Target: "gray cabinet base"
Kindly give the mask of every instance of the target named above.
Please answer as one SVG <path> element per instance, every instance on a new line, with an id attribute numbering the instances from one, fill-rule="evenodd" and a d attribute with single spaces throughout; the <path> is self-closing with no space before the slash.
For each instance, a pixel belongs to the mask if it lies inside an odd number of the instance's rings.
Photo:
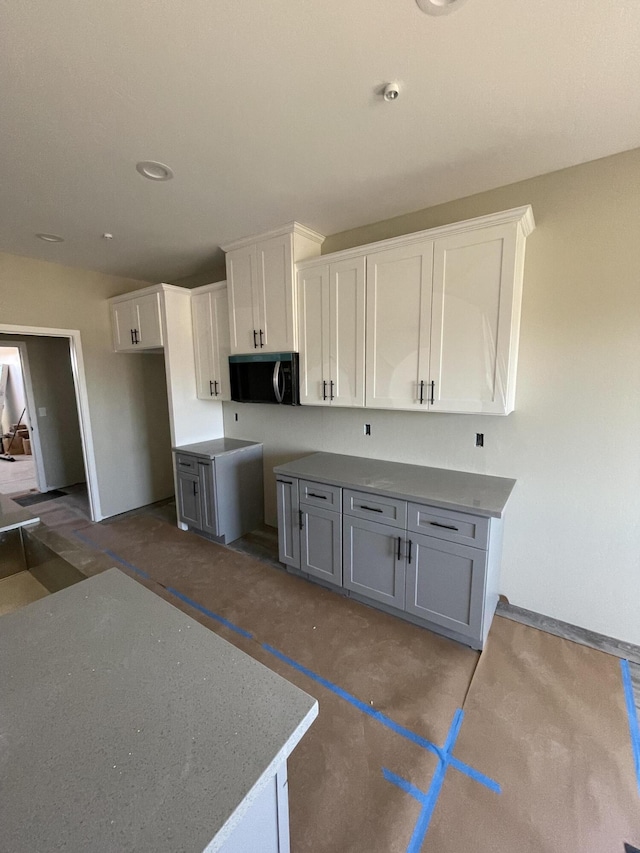
<path id="1" fill-rule="evenodd" d="M 486 641 L 486 635 L 479 641 L 466 635 L 434 623 L 420 617 L 369 598 L 354 591 L 343 588 L 339 588 L 316 577 L 292 567 L 282 564 L 283 568 L 290 574 L 310 582 L 317 586 L 321 586 L 346 598 L 350 598 L 375 609 L 389 614 L 439 635 L 458 642 L 478 651 L 482 650 Z M 485 603 L 486 625 L 490 625 L 497 606 L 498 596 L 496 595 Z"/>

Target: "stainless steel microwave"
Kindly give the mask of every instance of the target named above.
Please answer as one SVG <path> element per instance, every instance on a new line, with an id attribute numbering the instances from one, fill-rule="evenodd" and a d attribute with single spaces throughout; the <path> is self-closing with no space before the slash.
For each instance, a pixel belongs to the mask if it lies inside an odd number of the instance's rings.
<path id="1" fill-rule="evenodd" d="M 238 402 L 279 404 L 284 405 L 299 405 L 298 353 L 288 352 L 284 353 L 261 353 L 229 356 L 231 399 Z"/>

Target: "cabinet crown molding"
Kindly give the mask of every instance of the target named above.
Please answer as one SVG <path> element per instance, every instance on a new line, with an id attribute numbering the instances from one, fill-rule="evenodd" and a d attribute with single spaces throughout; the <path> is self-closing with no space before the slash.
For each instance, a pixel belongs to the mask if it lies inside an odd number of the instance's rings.
<path id="1" fill-rule="evenodd" d="M 121 301 L 125 301 L 155 293 L 176 292 L 187 296 L 191 292 L 188 288 L 164 283 L 157 284 L 131 291 L 109 298 L 108 303 L 116 303 Z"/>
<path id="2" fill-rule="evenodd" d="M 191 288 L 189 292 L 191 295 L 195 295 L 210 292 L 216 292 L 223 289 L 227 289 L 227 280 L 222 280 L 224 281 L 214 282 L 196 287 L 197 288 Z"/>
<path id="3" fill-rule="evenodd" d="M 536 228 L 531 204 L 521 207 L 515 208 L 432 228 L 346 249 L 336 252 L 297 262 L 296 269 L 300 270 L 320 265 L 348 259 L 378 251 L 395 248 L 414 243 L 438 238 L 462 232 L 469 232 L 491 226 L 503 225 L 512 223 L 518 224 L 525 238 Z"/>
<path id="4" fill-rule="evenodd" d="M 280 236 L 288 234 L 296 234 L 317 243 L 321 245 L 325 239 L 323 235 L 295 221 L 293 221 L 284 225 L 271 230 L 239 239 L 221 246 L 222 250 L 226 252 L 241 248 L 254 243 Z"/>

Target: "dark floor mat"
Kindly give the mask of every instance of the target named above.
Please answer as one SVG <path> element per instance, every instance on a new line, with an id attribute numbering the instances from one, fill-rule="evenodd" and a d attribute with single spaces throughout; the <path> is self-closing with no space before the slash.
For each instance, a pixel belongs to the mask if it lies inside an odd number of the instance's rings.
<path id="1" fill-rule="evenodd" d="M 68 493 L 55 489 L 44 493 L 39 493 L 31 494 L 16 498 L 12 499 L 21 506 L 26 507 L 65 496 Z"/>

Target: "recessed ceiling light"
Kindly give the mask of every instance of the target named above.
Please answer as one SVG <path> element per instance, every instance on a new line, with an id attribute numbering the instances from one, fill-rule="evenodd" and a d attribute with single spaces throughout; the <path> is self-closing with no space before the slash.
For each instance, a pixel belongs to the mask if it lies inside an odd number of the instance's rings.
<path id="1" fill-rule="evenodd" d="M 464 4 L 467 0 L 416 0 L 417 5 L 422 11 L 432 15 L 438 15 L 447 14 L 452 12 Z"/>
<path id="2" fill-rule="evenodd" d="M 142 176 L 151 180 L 160 181 L 166 181 L 173 178 L 173 171 L 167 166 L 161 163 L 154 161 L 142 161 L 137 163 L 136 169 Z"/>
<path id="3" fill-rule="evenodd" d="M 64 242 L 64 238 L 60 236 L 53 234 L 42 233 L 38 233 L 34 236 L 46 242 L 53 243 L 59 243 Z"/>

